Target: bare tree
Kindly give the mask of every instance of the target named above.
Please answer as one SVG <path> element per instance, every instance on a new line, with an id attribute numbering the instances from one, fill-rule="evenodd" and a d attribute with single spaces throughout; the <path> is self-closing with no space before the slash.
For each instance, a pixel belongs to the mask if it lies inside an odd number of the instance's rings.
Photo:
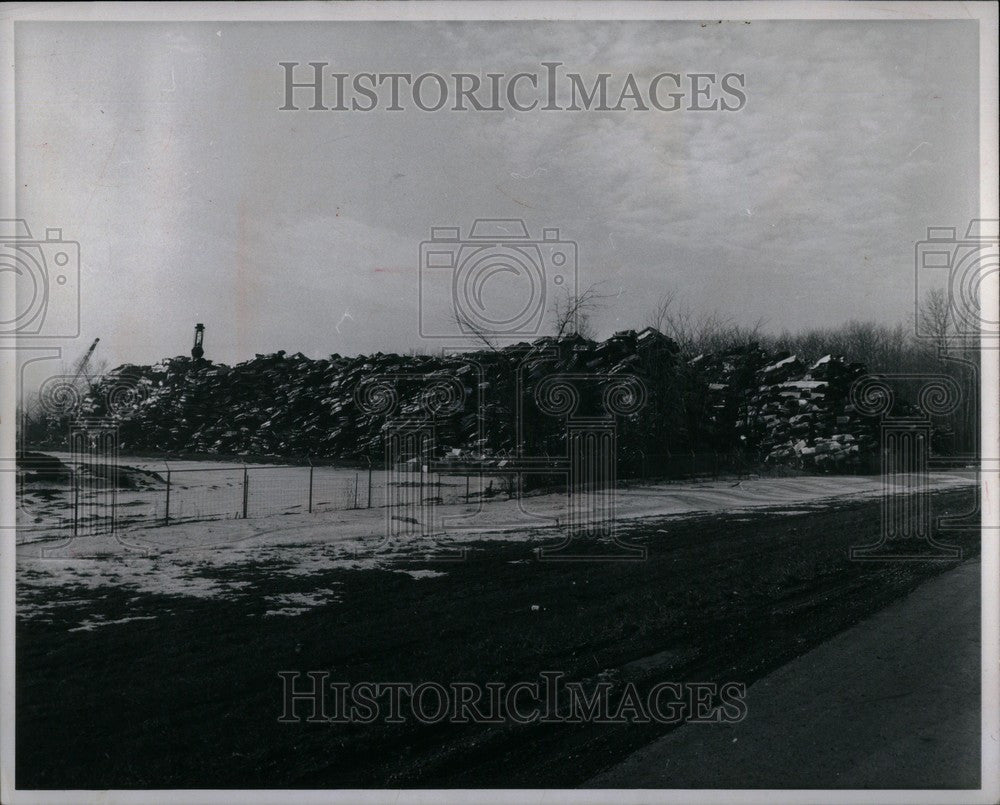
<path id="1" fill-rule="evenodd" d="M 742 325 L 731 323 L 719 328 L 715 338 L 715 343 L 705 346 L 716 351 L 738 348 L 748 348 L 760 345 L 763 340 L 771 340 L 766 336 L 765 331 L 768 321 L 767 317 L 760 317 L 749 325 Z"/>
<path id="2" fill-rule="evenodd" d="M 489 351 L 500 354 L 501 350 L 497 342 L 496 336 L 497 334 L 477 324 L 467 317 L 462 315 L 456 311 L 452 317 L 452 321 L 459 327 L 461 331 L 471 334 L 474 338 L 483 344 Z"/>
<path id="3" fill-rule="evenodd" d="M 695 314 L 689 306 L 681 302 L 676 291 L 671 289 L 662 293 L 646 318 L 646 324 L 655 328 L 662 333 L 674 339 L 685 353 L 697 351 L 697 344 L 706 340 L 714 333 L 723 322 L 717 315 Z"/>
<path id="4" fill-rule="evenodd" d="M 654 328 L 676 341 L 683 352 L 690 354 L 731 349 L 756 343 L 763 335 L 766 319 L 761 318 L 748 327 L 735 323 L 731 317 L 723 315 L 717 311 L 705 312 L 696 312 L 688 305 L 680 301 L 675 290 L 671 289 L 661 294 L 645 319 L 645 324 Z"/>
<path id="5" fill-rule="evenodd" d="M 945 352 L 948 346 L 953 324 L 949 302 L 946 292 L 940 288 L 932 288 L 927 291 L 920 303 L 917 315 L 919 331 L 931 336 L 935 349 L 939 354 Z"/>
<path id="6" fill-rule="evenodd" d="M 587 287 L 582 293 L 574 292 L 568 289 L 553 302 L 551 309 L 555 334 L 559 336 L 577 334 L 590 339 L 595 334 L 590 317 L 593 312 L 607 306 L 609 300 L 618 295 L 601 290 L 605 283 L 594 283 Z"/>
<path id="7" fill-rule="evenodd" d="M 660 294 L 652 310 L 647 313 L 645 320 L 646 326 L 651 327 L 666 335 L 671 334 L 668 332 L 671 328 L 671 321 L 674 314 L 674 307 L 676 299 L 676 292 L 671 289 Z"/>

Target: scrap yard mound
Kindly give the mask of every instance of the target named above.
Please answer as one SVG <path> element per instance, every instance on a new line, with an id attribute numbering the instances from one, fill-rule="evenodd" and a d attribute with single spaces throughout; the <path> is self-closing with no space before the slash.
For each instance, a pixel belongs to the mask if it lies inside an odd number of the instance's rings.
<path id="1" fill-rule="evenodd" d="M 229 366 L 201 358 L 174 357 L 151 366 L 126 364 L 107 373 L 92 386 L 82 405 L 86 417 L 112 416 L 119 428 L 120 450 L 174 455 L 197 453 L 295 458 L 352 459 L 381 456 L 384 435 L 392 420 L 434 418 L 437 458 L 499 462 L 521 450 L 525 456 L 565 456 L 566 417 L 615 415 L 620 463 L 626 467 L 651 458 L 707 452 L 744 455 L 750 460 L 814 470 L 843 470 L 863 466 L 875 452 L 876 423 L 859 413 L 850 402 L 850 385 L 866 372 L 864 365 L 830 355 L 808 364 L 787 353 L 768 353 L 755 345 L 686 359 L 672 340 L 649 327 L 641 331 L 623 331 L 599 343 L 576 335 L 501 348 L 434 356 L 385 354 L 317 359 L 281 351 Z M 66 422 L 50 416 L 27 434 L 32 444 L 54 448 L 65 444 Z"/>

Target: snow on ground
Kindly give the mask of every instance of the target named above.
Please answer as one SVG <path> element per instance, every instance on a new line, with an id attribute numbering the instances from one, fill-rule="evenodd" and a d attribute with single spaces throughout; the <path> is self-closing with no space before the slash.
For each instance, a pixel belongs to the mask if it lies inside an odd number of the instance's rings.
<path id="1" fill-rule="evenodd" d="M 265 571 L 273 576 L 305 577 L 331 569 L 397 569 L 417 579 L 432 578 L 447 572 L 446 562 L 434 570 L 393 568 L 397 560 L 420 561 L 464 542 L 486 540 L 557 542 L 566 520 L 566 495 L 549 494 L 508 501 L 435 507 L 428 537 L 401 534 L 387 539 L 388 508 L 291 514 L 250 519 L 187 522 L 169 526 L 127 529 L 117 534 L 69 539 L 57 537 L 18 545 L 18 614 L 23 617 L 45 617 L 50 605 L 44 590 L 50 587 L 81 588 L 80 600 L 85 600 L 87 591 L 106 586 L 125 586 L 137 592 L 209 598 L 243 596 L 252 582 L 239 578 L 243 571 Z M 622 488 L 617 492 L 616 519 L 623 524 L 650 518 L 683 517 L 706 513 L 767 510 L 790 514 L 810 511 L 801 507 L 828 504 L 839 500 L 877 497 L 882 493 L 881 478 L 861 476 L 808 476 L 787 478 L 759 478 L 678 482 Z M 336 591 L 326 588 L 298 596 L 275 596 L 269 615 L 294 615 L 310 607 L 336 599 Z M 961 488 L 977 483 L 973 472 L 932 474 L 930 484 L 933 489 Z M 96 628 L 101 622 L 85 622 L 80 628 Z"/>
<path id="2" fill-rule="evenodd" d="M 267 596 L 263 599 L 270 604 L 277 604 L 277 608 L 269 609 L 264 613 L 264 617 L 281 616 L 295 616 L 312 608 L 330 602 L 339 600 L 338 595 L 332 588 L 320 588 L 307 593 L 289 593 Z"/>
<path id="3" fill-rule="evenodd" d="M 446 505 L 462 502 L 467 495 L 474 500 L 487 490 L 499 493 L 499 480 L 484 474 L 456 475 L 433 473 L 399 473 L 353 467 L 250 464 L 200 460 L 165 461 L 119 455 L 116 462 L 124 469 L 136 471 L 142 487 L 117 490 L 118 519 L 134 526 L 169 520 L 241 519 L 244 502 L 244 482 L 247 481 L 247 506 L 249 518 L 291 513 L 307 513 L 310 505 L 316 511 L 385 506 L 391 485 L 402 479 L 428 496 L 440 497 Z M 67 484 L 37 483 L 24 491 L 32 492 L 22 502 L 19 521 L 24 537 L 30 540 L 35 532 L 43 534 L 54 525 L 66 524 L 71 493 Z M 79 457 L 67 452 L 50 451 L 46 453 L 70 466 L 77 466 Z M 82 507 L 99 506 L 100 495 L 91 495 L 84 483 Z M 167 477 L 170 481 L 169 503 L 167 493 Z"/>

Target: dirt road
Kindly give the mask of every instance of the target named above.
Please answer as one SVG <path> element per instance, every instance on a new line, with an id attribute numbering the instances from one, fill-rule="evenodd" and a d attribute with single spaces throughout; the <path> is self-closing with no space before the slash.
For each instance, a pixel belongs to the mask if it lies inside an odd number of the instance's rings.
<path id="1" fill-rule="evenodd" d="M 978 788 L 980 777 L 980 562 L 971 561 L 928 581 L 906 597 L 763 678 L 747 690 L 748 717 L 736 724 L 686 725 L 638 751 L 617 766 L 585 783 L 589 787 L 686 788 L 716 787 L 787 788 Z"/>

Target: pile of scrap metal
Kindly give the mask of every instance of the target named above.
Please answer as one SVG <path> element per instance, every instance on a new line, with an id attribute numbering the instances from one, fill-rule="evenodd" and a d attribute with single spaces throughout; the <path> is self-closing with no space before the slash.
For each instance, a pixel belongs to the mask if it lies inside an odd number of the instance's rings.
<path id="1" fill-rule="evenodd" d="M 402 423 L 433 419 L 437 457 L 500 462 L 514 455 L 560 455 L 565 449 L 567 418 L 613 417 L 622 454 L 702 450 L 740 450 L 765 461 L 836 470 L 873 449 L 872 423 L 854 412 L 849 402 L 849 385 L 865 368 L 828 355 L 809 367 L 787 354 L 769 355 L 755 345 L 685 361 L 673 341 L 654 329 L 620 332 L 600 343 L 575 335 L 498 348 L 434 356 L 385 354 L 317 359 L 277 352 L 231 366 L 179 356 L 151 366 L 123 365 L 103 376 L 94 386 L 94 399 L 113 399 L 121 449 L 170 454 L 203 454 L 330 458 L 380 457 L 388 430 Z"/>

